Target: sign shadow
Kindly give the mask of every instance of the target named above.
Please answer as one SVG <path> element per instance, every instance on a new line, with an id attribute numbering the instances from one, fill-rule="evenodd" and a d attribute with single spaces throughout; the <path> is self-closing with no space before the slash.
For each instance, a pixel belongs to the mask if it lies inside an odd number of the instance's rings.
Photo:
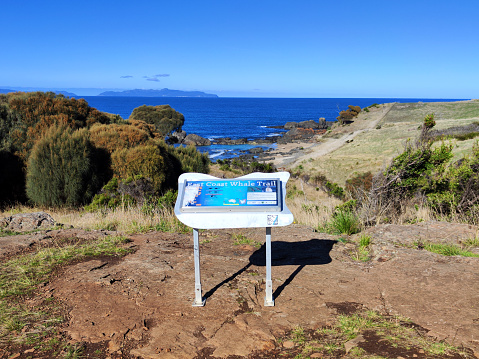
<path id="1" fill-rule="evenodd" d="M 288 278 L 273 292 L 273 297 L 277 298 L 285 288 L 289 285 L 305 266 L 310 265 L 323 265 L 331 262 L 330 252 L 337 241 L 333 240 L 315 239 L 299 242 L 273 241 L 271 244 L 272 266 L 288 266 L 286 265 L 298 266 Z M 210 297 L 215 293 L 217 289 L 231 281 L 244 272 L 253 265 L 258 266 L 266 266 L 266 245 L 264 244 L 250 256 L 248 264 L 218 284 L 204 295 L 204 300 Z"/>

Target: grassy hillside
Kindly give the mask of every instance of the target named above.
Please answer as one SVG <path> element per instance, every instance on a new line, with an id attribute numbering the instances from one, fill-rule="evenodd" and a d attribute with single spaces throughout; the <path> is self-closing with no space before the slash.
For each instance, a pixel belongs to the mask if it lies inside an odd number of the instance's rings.
<path id="1" fill-rule="evenodd" d="M 323 156 L 315 156 L 313 152 L 309 159 L 302 159 L 301 164 L 306 172 L 314 173 L 319 171 L 332 181 L 344 185 L 345 181 L 356 173 L 363 173 L 369 171 L 375 173 L 389 163 L 392 158 L 402 152 L 408 139 L 414 140 L 420 133 L 419 128 L 427 114 L 434 113 L 436 121 L 436 129 L 443 129 L 461 125 L 466 125 L 479 120 L 479 100 L 448 103 L 398 103 L 382 105 L 367 112 L 362 112 L 352 125 L 334 128 L 325 140 L 337 138 L 350 134 L 356 133 L 352 141 Z M 459 158 L 469 151 L 477 139 L 472 139 L 464 141 L 453 140 L 455 159 Z M 374 126 L 370 125 L 373 120 Z"/>

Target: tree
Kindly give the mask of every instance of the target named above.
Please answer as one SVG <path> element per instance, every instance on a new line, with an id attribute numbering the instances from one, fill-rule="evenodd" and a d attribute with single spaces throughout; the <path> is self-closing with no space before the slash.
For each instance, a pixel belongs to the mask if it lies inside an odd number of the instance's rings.
<path id="1" fill-rule="evenodd" d="M 101 172 L 97 162 L 97 155 L 96 150 L 90 142 L 87 129 L 82 129 L 75 131 L 65 125 L 55 127 L 51 127 L 41 139 L 34 145 L 28 163 L 27 171 L 26 190 L 28 198 L 36 204 L 44 206 L 75 206 L 88 203 L 96 192 L 102 185 Z"/>
<path id="2" fill-rule="evenodd" d="M 95 123 L 110 123 L 110 118 L 101 112 L 89 106 L 87 102 L 83 99 L 77 100 L 73 98 L 67 98 L 62 95 L 56 95 L 51 92 L 38 92 L 24 93 L 20 92 L 7 94 L 8 106 L 10 112 L 9 129 L 8 137 L 15 154 L 19 155 L 26 164 L 31 150 L 38 139 L 42 137 L 49 128 L 54 125 L 65 125 L 73 129 L 77 129 L 91 126 Z"/>
<path id="3" fill-rule="evenodd" d="M 180 113 L 176 111 L 168 105 L 150 106 L 144 105 L 134 109 L 128 120 L 139 120 L 154 125 L 158 133 L 163 137 L 175 131 L 180 131 L 184 123 L 184 116 Z"/>

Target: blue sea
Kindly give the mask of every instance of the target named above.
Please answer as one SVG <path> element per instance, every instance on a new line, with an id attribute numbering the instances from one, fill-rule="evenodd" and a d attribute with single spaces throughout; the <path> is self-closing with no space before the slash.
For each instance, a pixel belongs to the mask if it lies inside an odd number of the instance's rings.
<path id="1" fill-rule="evenodd" d="M 322 117 L 331 122 L 335 121 L 340 111 L 348 109 L 348 105 L 354 105 L 363 108 L 376 103 L 405 102 L 440 102 L 457 101 L 457 99 L 415 99 L 379 98 L 237 98 L 204 98 L 170 97 L 172 98 L 85 96 L 84 99 L 93 107 L 101 111 L 120 115 L 123 119 L 128 119 L 134 108 L 144 105 L 153 106 L 167 104 L 184 115 L 185 119 L 183 130 L 189 133 L 193 133 L 212 140 L 219 137 L 244 138 L 251 140 L 281 134 L 281 130 L 268 127 L 270 126 L 281 126 L 290 121 L 296 121 L 317 120 Z M 214 145 L 205 147 L 197 147 L 200 151 L 209 153 L 212 159 L 234 157 L 255 146 L 251 145 L 225 146 Z M 273 146 L 262 146 L 266 149 Z"/>

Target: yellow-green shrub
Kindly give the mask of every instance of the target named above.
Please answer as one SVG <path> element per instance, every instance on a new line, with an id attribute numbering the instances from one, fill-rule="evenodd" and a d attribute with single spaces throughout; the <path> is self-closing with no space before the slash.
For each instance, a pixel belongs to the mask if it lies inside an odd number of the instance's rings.
<path id="1" fill-rule="evenodd" d="M 140 145 L 145 145 L 151 141 L 151 136 L 145 131 L 137 127 L 126 124 L 118 125 L 120 124 L 95 124 L 90 129 L 90 138 L 96 147 L 105 149 L 110 153 L 112 153 L 116 150 L 130 148 Z"/>
<path id="2" fill-rule="evenodd" d="M 98 164 L 96 150 L 91 144 L 88 137 L 88 131 L 84 129 L 74 131 L 69 127 L 64 125 L 56 127 L 51 127 L 46 133 L 33 147 L 29 160 L 27 169 L 26 192 L 29 199 L 38 205 L 47 206 L 75 206 L 89 202 L 97 190 L 101 189 L 102 181 Z"/>
<path id="3" fill-rule="evenodd" d="M 129 177 L 142 176 L 151 179 L 156 191 L 160 191 L 164 185 L 168 168 L 168 163 L 165 159 L 160 148 L 154 145 L 143 145 L 131 148 L 125 148 L 117 150 L 112 153 L 112 168 L 115 176 L 122 179 L 125 179 Z"/>

